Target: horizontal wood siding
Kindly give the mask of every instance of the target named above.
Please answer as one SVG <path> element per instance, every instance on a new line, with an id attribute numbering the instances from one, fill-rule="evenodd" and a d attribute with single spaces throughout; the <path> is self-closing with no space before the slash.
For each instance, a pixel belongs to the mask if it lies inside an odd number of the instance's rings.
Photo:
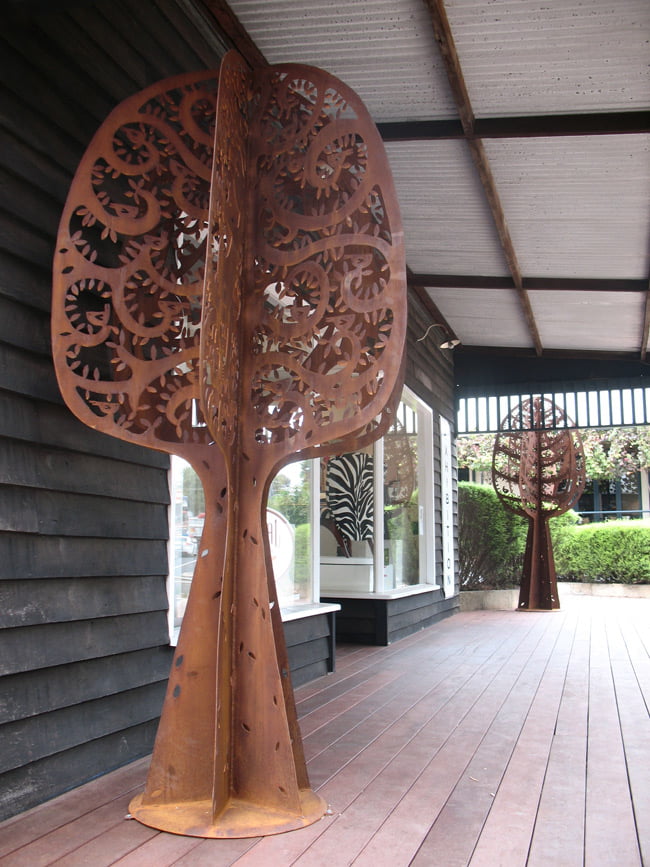
<path id="1" fill-rule="evenodd" d="M 387 607 L 388 631 L 388 643 L 392 643 L 433 624 L 445 617 L 459 611 L 459 597 L 445 598 L 439 589 L 432 594 L 419 595 L 392 601 Z"/>
<path id="2" fill-rule="evenodd" d="M 0 33 L 0 73 L 3 83 L 0 121 L 0 817 L 9 816 L 148 752 L 152 745 L 171 661 L 167 625 L 168 456 L 96 433 L 77 421 L 62 403 L 51 359 L 49 328 L 52 259 L 59 219 L 74 171 L 90 139 L 109 111 L 121 100 L 162 78 L 190 70 L 218 67 L 223 42 L 181 2 L 161 0 L 135 4 L 124 0 L 102 0 L 92 3 L 14 3 L 5 8 Z"/>
<path id="3" fill-rule="evenodd" d="M 354 599 L 335 597 L 327 597 L 325 601 L 341 604 L 341 610 L 337 615 L 337 637 L 341 642 L 384 646 L 390 644 L 433 624 L 445 617 L 459 610 L 459 596 L 454 596 L 446 600 L 441 590 L 433 589 L 429 592 L 406 596 L 394 599 L 373 598 L 369 597 Z"/>
<path id="4" fill-rule="evenodd" d="M 293 686 L 299 686 L 334 670 L 335 614 L 330 613 L 315 615 L 283 623 Z"/>

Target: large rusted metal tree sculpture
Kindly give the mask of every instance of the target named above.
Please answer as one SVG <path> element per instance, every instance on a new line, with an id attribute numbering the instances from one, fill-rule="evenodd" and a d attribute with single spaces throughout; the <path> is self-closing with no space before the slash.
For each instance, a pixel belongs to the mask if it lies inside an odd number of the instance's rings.
<path id="1" fill-rule="evenodd" d="M 132 814 L 145 824 L 177 833 L 211 837 L 250 836 L 298 828 L 319 818 L 327 805 L 309 788 L 272 572 L 264 515 L 270 481 L 283 465 L 296 459 L 356 448 L 381 435 L 389 426 L 400 389 L 406 310 L 403 241 L 396 199 L 381 139 L 357 97 L 338 80 L 310 67 L 287 65 L 251 72 L 234 52 L 224 58 L 216 87 L 214 74 L 181 76 L 161 83 L 120 105 L 101 127 L 78 169 L 61 222 L 55 266 L 53 309 L 54 358 L 61 389 L 70 408 L 90 426 L 125 439 L 181 455 L 195 467 L 207 495 L 205 529 L 144 793 L 131 802 Z"/>
<path id="2" fill-rule="evenodd" d="M 498 434 L 494 444 L 492 475 L 494 488 L 504 506 L 514 513 L 527 518 L 529 522 L 518 608 L 522 610 L 549 610 L 560 608 L 549 524 L 549 519 L 564 513 L 577 502 L 585 487 L 584 454 L 578 430 L 567 427 L 563 412 L 550 400 L 536 397 L 516 407 L 502 425 L 503 431 Z M 559 422 L 561 429 L 553 429 Z"/>

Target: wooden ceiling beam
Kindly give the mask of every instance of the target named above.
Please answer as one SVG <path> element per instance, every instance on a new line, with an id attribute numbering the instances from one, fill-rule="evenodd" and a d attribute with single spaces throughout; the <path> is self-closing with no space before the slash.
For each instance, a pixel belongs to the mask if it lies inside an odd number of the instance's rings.
<path id="1" fill-rule="evenodd" d="M 650 111 L 630 111 L 626 112 L 609 112 L 585 114 L 570 114 L 482 118 L 474 118 L 471 133 L 466 133 L 460 120 L 456 119 L 386 122 L 377 125 L 384 141 L 417 141 L 472 138 L 491 139 L 542 137 L 645 134 L 650 133 Z"/>
<path id="2" fill-rule="evenodd" d="M 535 278 L 523 277 L 523 288 L 528 291 L 578 291 L 601 292 L 648 292 L 648 283 L 645 279 L 590 278 L 567 278 L 563 277 Z M 493 289 L 512 291 L 515 287 L 511 277 L 450 274 L 437 274 L 411 273 L 409 279 L 411 285 L 429 288 L 451 288 L 472 290 Z"/>
<path id="3" fill-rule="evenodd" d="M 216 23 L 219 29 L 246 61 L 251 68 L 268 66 L 268 62 L 262 53 L 231 9 L 225 0 L 198 0 L 208 14 Z"/>
<path id="4" fill-rule="evenodd" d="M 641 361 L 645 361 L 647 357 L 648 345 L 650 338 L 650 278 L 649 278 L 646 289 L 644 312 L 644 316 L 642 328 L 640 354 Z"/>
<path id="5" fill-rule="evenodd" d="M 605 360 L 638 362 L 639 356 L 637 351 L 619 350 L 595 350 L 572 349 L 545 349 L 542 361 L 567 359 L 600 361 Z M 481 345 L 462 344 L 458 348 L 459 355 L 492 356 L 501 356 L 505 358 L 539 358 L 530 347 L 507 347 L 501 346 L 497 347 Z"/>
<path id="6" fill-rule="evenodd" d="M 430 13 L 435 38 L 439 45 L 465 137 L 482 184 L 493 218 L 504 254 L 511 274 L 521 307 L 536 353 L 541 356 L 543 349 L 541 340 L 528 295 L 523 286 L 522 276 L 516 254 L 490 165 L 481 140 L 475 137 L 475 118 L 446 13 L 443 0 L 425 0 Z"/>

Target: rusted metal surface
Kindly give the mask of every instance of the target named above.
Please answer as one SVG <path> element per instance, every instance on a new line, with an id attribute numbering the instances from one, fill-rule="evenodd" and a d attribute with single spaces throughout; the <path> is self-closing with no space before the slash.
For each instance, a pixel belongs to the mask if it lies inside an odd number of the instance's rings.
<path id="1" fill-rule="evenodd" d="M 583 491 L 586 483 L 584 454 L 578 430 L 567 428 L 556 430 L 551 429 L 555 419 L 564 424 L 564 413 L 550 401 L 537 397 L 521 403 L 504 421 L 503 427 L 512 432 L 498 434 L 495 441 L 492 472 L 493 485 L 503 505 L 514 513 L 527 518 L 529 522 L 518 608 L 524 610 L 549 610 L 560 608 L 551 539 L 548 523 L 550 518 L 563 514 L 576 503 Z"/>
<path id="2" fill-rule="evenodd" d="M 145 824 L 176 833 L 209 837 L 258 836 L 305 826 L 322 816 L 327 804 L 309 788 L 263 517 L 271 479 L 283 465 L 297 459 L 358 448 L 383 434 L 391 424 L 401 388 L 407 305 L 403 240 L 396 198 L 381 140 L 359 99 L 342 83 L 318 69 L 293 65 L 251 71 L 233 52 L 221 63 L 216 110 L 214 75 L 177 77 L 127 100 L 110 115 L 91 144 L 75 177 L 62 219 L 56 255 L 53 306 L 54 359 L 61 390 L 68 405 L 85 423 L 114 436 L 181 455 L 197 469 L 207 495 L 205 529 L 170 679 L 145 792 L 131 803 L 132 814 Z"/>

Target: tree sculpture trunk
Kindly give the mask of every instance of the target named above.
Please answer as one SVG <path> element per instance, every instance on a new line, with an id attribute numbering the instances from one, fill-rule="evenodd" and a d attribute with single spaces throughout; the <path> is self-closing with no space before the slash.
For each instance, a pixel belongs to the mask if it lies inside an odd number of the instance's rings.
<path id="1" fill-rule="evenodd" d="M 56 370 L 67 405 L 85 422 L 117 437 L 182 455 L 193 464 L 206 490 L 206 523 L 145 790 L 130 804 L 133 816 L 147 825 L 176 833 L 210 837 L 258 836 L 297 828 L 319 819 L 327 806 L 309 787 L 268 547 L 265 510 L 271 479 L 289 461 L 357 449 L 382 435 L 392 422 L 401 387 L 407 304 L 403 238 L 394 188 L 380 136 L 354 93 L 323 71 L 294 64 L 251 71 L 233 51 L 222 62 L 215 110 L 215 76 L 183 76 L 163 82 L 120 105 L 97 133 L 76 174 L 61 223 L 55 269 L 53 337 Z"/>
<path id="2" fill-rule="evenodd" d="M 518 606 L 519 610 L 551 610 L 560 608 L 549 524 L 550 518 L 564 513 L 577 502 L 585 487 L 584 455 L 579 435 L 558 407 L 550 401 L 537 397 L 518 405 L 502 425 L 505 432 L 498 433 L 494 446 L 492 476 L 495 490 L 505 507 L 528 520 L 529 525 Z M 563 425 L 559 430 L 554 425 Z"/>

